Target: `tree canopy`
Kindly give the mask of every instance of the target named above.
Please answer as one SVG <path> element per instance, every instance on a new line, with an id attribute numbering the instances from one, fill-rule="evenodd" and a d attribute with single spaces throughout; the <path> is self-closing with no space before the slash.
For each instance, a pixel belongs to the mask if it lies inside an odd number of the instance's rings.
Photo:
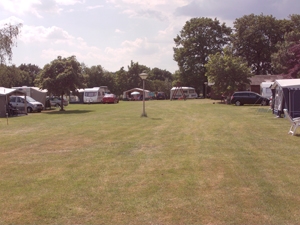
<path id="1" fill-rule="evenodd" d="M 262 74 L 272 74 L 276 73 L 276 69 L 272 66 L 271 59 L 271 55 L 278 51 L 277 44 L 284 41 L 285 34 L 289 32 L 299 30 L 300 26 L 300 15 L 293 15 L 289 16 L 289 20 L 284 19 L 282 20 L 278 20 L 271 15 L 259 15 L 249 14 L 235 20 L 234 24 L 234 28 L 235 32 L 232 36 L 232 42 L 235 52 L 235 54 L 242 57 L 247 61 L 252 73 L 257 75 Z"/>
<path id="2" fill-rule="evenodd" d="M 7 61 L 5 60 L 8 59 L 8 61 L 11 61 L 13 53 L 12 52 L 12 48 L 16 43 L 15 39 L 16 39 L 20 32 L 20 27 L 21 29 L 22 24 L 13 25 L 9 24 L 5 24 L 5 26 L 1 29 L 0 30 L 0 63 L 3 64 Z"/>
<path id="3" fill-rule="evenodd" d="M 241 57 L 237 57 L 233 55 L 232 51 L 229 47 L 224 50 L 224 53 L 218 53 L 209 56 L 210 60 L 208 62 L 205 66 L 207 70 L 206 76 L 208 77 L 208 81 L 215 84 L 212 87 L 215 94 L 227 94 L 225 95 L 231 94 L 235 91 L 240 90 L 245 90 L 246 85 L 250 84 L 250 77 L 252 76 L 249 68 L 245 62 Z"/>
<path id="4" fill-rule="evenodd" d="M 62 96 L 61 97 L 63 102 L 63 96 L 65 94 L 69 94 L 71 91 L 75 93 L 76 90 L 85 87 L 84 81 L 84 77 L 82 73 L 82 69 L 80 63 L 77 61 L 75 55 L 67 58 L 63 58 L 59 56 L 49 64 L 46 64 L 39 74 L 36 80 L 36 84 L 43 89 L 47 89 L 50 94 Z M 63 111 L 63 103 L 62 101 L 61 106 Z"/>
<path id="5" fill-rule="evenodd" d="M 203 84 L 206 80 L 205 74 L 206 70 L 204 66 L 208 60 L 208 56 L 222 51 L 223 47 L 229 42 L 229 38 L 231 33 L 231 28 L 226 26 L 225 23 L 221 24 L 217 19 L 211 20 L 213 19 L 201 17 L 203 18 L 194 18 L 186 22 L 183 28 L 174 40 L 176 45 L 174 49 L 174 59 L 177 63 L 179 67 L 180 75 L 180 80 L 182 84 L 188 86 L 193 86 L 199 93 Z"/>
<path id="6" fill-rule="evenodd" d="M 278 52 L 272 54 L 272 62 L 274 67 L 277 71 L 278 73 L 287 75 L 289 77 L 296 78 L 300 78 L 300 32 L 290 32 L 285 35 L 285 41 L 281 43 L 278 43 L 277 48 L 278 46 Z"/>

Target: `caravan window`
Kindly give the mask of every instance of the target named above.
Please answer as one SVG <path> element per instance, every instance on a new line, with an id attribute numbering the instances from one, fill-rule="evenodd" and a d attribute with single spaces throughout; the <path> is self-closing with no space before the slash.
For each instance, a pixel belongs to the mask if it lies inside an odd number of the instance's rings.
<path id="1" fill-rule="evenodd" d="M 88 97 L 93 97 L 97 96 L 97 92 L 85 92 L 85 96 Z"/>

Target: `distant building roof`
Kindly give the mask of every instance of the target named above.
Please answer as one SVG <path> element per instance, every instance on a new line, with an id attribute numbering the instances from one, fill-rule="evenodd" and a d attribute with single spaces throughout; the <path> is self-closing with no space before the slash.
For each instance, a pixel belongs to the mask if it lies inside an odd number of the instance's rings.
<path id="1" fill-rule="evenodd" d="M 255 75 L 250 78 L 251 82 L 250 84 L 253 85 L 259 85 L 263 82 L 273 82 L 278 79 L 283 79 L 285 78 L 284 75 Z"/>

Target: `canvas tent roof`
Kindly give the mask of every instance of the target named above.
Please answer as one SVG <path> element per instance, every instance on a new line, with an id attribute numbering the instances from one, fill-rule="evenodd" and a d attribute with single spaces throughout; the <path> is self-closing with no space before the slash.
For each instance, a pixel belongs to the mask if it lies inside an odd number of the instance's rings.
<path id="1" fill-rule="evenodd" d="M 139 88 L 134 88 L 123 92 L 123 98 L 126 99 L 127 98 L 127 94 L 131 94 L 129 93 L 136 91 L 142 93 L 143 93 L 143 89 Z M 145 90 L 145 98 L 149 97 L 150 93 L 150 91 L 149 90 Z"/>
<path id="2" fill-rule="evenodd" d="M 4 96 L 8 95 L 19 94 L 25 95 L 26 94 L 22 91 L 11 88 L 8 88 L 0 87 L 0 96 Z"/>
<path id="3" fill-rule="evenodd" d="M 299 103 L 300 95 L 300 79 L 285 79 L 283 80 L 276 80 L 272 86 L 270 87 L 273 91 L 274 105 L 274 112 L 283 111 L 284 108 L 288 109 L 289 113 L 290 114 L 292 118 L 299 117 L 300 117 L 300 101 Z"/>
<path id="4" fill-rule="evenodd" d="M 0 117 L 4 117 L 6 116 L 7 100 L 8 96 L 15 95 L 21 95 L 26 96 L 26 93 L 22 91 L 10 88 L 8 88 L 0 87 Z"/>
<path id="5" fill-rule="evenodd" d="M 300 88 L 300 79 L 278 79 L 280 80 L 275 80 L 275 81 L 271 88 L 274 89 L 278 86 L 282 87 L 283 88 Z"/>

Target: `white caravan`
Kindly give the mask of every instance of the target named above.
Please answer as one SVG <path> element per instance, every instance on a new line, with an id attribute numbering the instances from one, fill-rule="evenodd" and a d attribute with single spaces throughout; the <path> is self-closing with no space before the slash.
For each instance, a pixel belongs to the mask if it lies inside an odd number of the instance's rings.
<path id="1" fill-rule="evenodd" d="M 272 95 L 271 86 L 275 83 L 273 82 L 263 82 L 260 84 L 260 88 L 261 94 L 263 97 L 270 98 Z"/>
<path id="2" fill-rule="evenodd" d="M 107 93 L 110 93 L 107 86 L 101 86 L 99 87 L 89 88 L 85 88 L 84 90 L 83 99 L 84 103 L 102 103 L 103 96 Z"/>
<path id="3" fill-rule="evenodd" d="M 197 92 L 196 94 L 195 88 L 189 87 L 173 87 L 170 91 L 170 97 L 171 101 L 173 99 L 178 99 L 183 98 L 182 91 L 183 93 L 187 99 L 194 99 L 198 97 Z"/>

